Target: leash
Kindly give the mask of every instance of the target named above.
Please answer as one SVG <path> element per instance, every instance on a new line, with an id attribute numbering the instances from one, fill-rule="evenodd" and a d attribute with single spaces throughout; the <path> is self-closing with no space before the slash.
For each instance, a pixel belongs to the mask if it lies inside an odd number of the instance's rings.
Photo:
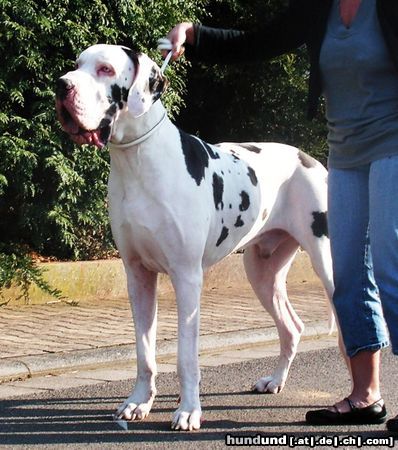
<path id="1" fill-rule="evenodd" d="M 117 144 L 110 141 L 108 144 L 108 148 L 113 149 L 122 150 L 139 144 L 145 141 L 154 134 L 167 118 L 167 114 L 166 111 L 158 123 L 146 133 L 142 136 L 132 141 L 125 143 Z"/>

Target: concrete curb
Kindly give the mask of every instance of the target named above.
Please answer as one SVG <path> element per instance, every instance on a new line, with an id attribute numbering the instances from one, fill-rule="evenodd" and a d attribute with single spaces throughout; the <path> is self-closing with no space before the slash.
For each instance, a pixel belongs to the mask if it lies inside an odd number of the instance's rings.
<path id="1" fill-rule="evenodd" d="M 122 261 L 118 259 L 113 260 L 43 263 L 38 266 L 44 270 L 43 277 L 51 286 L 60 290 L 67 299 L 82 302 L 93 299 L 97 300 L 127 297 L 126 278 Z M 204 290 L 218 285 L 227 283 L 235 285 L 242 283 L 247 283 L 243 263 L 243 254 L 231 254 L 206 272 L 204 280 Z M 319 281 L 312 268 L 308 255 L 304 252 L 300 251 L 294 261 L 289 273 L 288 283 Z M 32 285 L 29 291 L 30 304 L 43 304 L 54 301 L 54 297 L 44 293 L 37 286 Z M 21 292 L 16 286 L 3 291 L 3 294 L 7 300 L 11 300 L 13 306 L 22 305 L 23 300 L 16 301 Z M 160 274 L 158 278 L 158 290 L 160 294 L 172 291 L 172 287 L 168 276 Z"/>
<path id="2" fill-rule="evenodd" d="M 19 359 L 7 358 L 0 360 L 0 383 L 50 374 L 54 374 L 68 371 L 104 367 L 120 363 L 135 362 L 135 344 L 111 347 L 107 347 L 89 350 L 81 350 L 69 353 L 61 353 L 23 357 Z M 200 336 L 200 354 L 207 353 L 261 344 L 267 345 L 278 342 L 278 336 L 276 327 L 262 329 L 243 330 L 239 332 L 230 332 Z M 319 339 L 329 334 L 328 321 L 306 323 L 302 339 Z M 157 357 L 175 356 L 177 348 L 176 340 L 158 342 L 157 351 Z"/>

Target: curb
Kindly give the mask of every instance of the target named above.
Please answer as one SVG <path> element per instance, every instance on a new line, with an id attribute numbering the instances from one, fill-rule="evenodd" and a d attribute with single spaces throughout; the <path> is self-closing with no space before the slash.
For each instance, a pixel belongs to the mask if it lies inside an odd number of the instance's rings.
<path id="1" fill-rule="evenodd" d="M 59 289 L 68 300 L 85 301 L 127 297 L 127 283 L 123 263 L 119 258 L 112 260 L 67 262 L 42 263 L 38 266 L 44 270 L 43 278 L 53 287 Z M 204 277 L 204 290 L 209 289 L 222 283 L 228 283 L 234 285 L 247 282 L 243 262 L 243 254 L 232 254 L 207 270 Z M 308 256 L 304 251 L 299 251 L 289 272 L 288 283 L 314 282 L 319 283 L 318 277 L 314 273 Z M 29 297 L 31 305 L 48 303 L 54 301 L 54 297 L 41 291 L 35 284 L 29 288 Z M 4 294 L 7 299 L 11 299 L 13 306 L 24 305 L 22 300 L 16 300 L 21 293 L 17 287 L 13 286 L 9 289 L 5 290 Z M 159 274 L 158 281 L 158 293 L 173 291 L 168 275 Z"/>
<path id="2" fill-rule="evenodd" d="M 61 353 L 23 357 L 19 359 L 12 358 L 0 360 L 0 383 L 75 370 L 104 367 L 120 363 L 132 362 L 136 361 L 135 344 L 127 344 L 119 346 L 77 351 L 68 353 Z M 200 336 L 200 354 L 224 350 L 231 350 L 238 347 L 247 347 L 260 344 L 268 345 L 279 341 L 276 327 L 254 329 Z M 327 321 L 306 323 L 302 339 L 319 339 L 330 334 Z M 175 356 L 177 349 L 177 340 L 161 341 L 157 346 L 157 356 Z"/>

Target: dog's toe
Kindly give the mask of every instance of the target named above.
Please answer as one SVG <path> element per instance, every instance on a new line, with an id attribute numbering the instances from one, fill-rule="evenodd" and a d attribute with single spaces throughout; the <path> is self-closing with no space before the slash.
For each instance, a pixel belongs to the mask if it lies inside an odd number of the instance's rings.
<path id="1" fill-rule="evenodd" d="M 175 412 L 171 426 L 172 430 L 192 431 L 200 429 L 201 421 L 201 409 L 195 409 L 190 412 L 179 409 Z"/>
<path id="2" fill-rule="evenodd" d="M 149 414 L 152 406 L 152 402 L 147 403 L 143 403 L 139 404 L 133 403 L 125 403 L 116 411 L 115 417 L 118 419 L 129 421 L 142 420 L 146 418 Z"/>
<path id="3" fill-rule="evenodd" d="M 265 393 L 276 394 L 282 391 L 284 383 L 281 382 L 275 379 L 271 376 L 267 376 L 269 377 L 263 377 L 258 380 L 253 387 L 252 390 L 261 393 Z"/>

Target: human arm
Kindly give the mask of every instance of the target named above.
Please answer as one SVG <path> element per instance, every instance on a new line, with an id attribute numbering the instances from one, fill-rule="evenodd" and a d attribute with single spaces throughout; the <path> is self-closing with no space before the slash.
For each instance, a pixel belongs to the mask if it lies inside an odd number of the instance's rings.
<path id="1" fill-rule="evenodd" d="M 173 46 L 173 59 L 178 58 L 182 53 L 184 45 L 188 59 L 193 59 L 205 62 L 227 63 L 268 59 L 293 50 L 306 42 L 311 17 L 310 0 L 291 0 L 288 8 L 279 14 L 272 20 L 255 30 L 245 31 L 241 30 L 213 28 L 186 22 L 178 25 L 170 32 L 168 36 Z"/>

